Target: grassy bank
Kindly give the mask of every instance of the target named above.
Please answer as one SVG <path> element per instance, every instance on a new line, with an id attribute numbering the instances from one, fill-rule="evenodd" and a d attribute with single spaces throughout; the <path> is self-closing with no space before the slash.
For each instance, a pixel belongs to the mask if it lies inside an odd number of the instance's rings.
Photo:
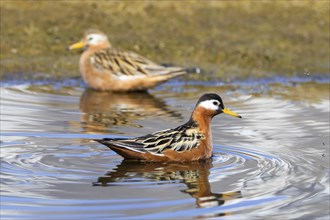
<path id="1" fill-rule="evenodd" d="M 262 77 L 270 74 L 297 75 L 305 72 L 314 73 L 329 73 L 329 1 L 208 1 L 164 1 L 160 2 L 152 1 L 90 1 L 86 2 L 78 1 L 11 1 L 1 0 L 1 72 L 4 77 L 12 76 L 18 73 L 22 76 L 31 77 L 70 77 L 79 76 L 78 65 L 79 53 L 65 51 L 68 45 L 80 39 L 85 29 L 96 28 L 106 32 L 115 47 L 132 50 L 161 63 L 168 63 L 184 66 L 199 66 L 205 70 L 205 74 L 198 76 L 202 79 L 220 78 L 224 80 L 249 76 Z"/>

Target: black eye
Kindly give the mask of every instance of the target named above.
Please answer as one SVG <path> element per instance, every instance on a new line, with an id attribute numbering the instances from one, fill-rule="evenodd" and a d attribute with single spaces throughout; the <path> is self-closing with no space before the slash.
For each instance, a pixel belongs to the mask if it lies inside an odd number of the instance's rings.
<path id="1" fill-rule="evenodd" d="M 90 41 L 94 38 L 90 37 L 89 36 L 88 41 Z"/>
<path id="2" fill-rule="evenodd" d="M 212 103 L 215 105 L 219 105 L 219 103 L 215 101 Z"/>

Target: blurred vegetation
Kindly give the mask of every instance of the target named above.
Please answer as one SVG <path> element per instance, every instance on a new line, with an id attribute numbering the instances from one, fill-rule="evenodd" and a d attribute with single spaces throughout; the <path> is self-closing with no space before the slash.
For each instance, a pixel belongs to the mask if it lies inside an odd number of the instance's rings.
<path id="1" fill-rule="evenodd" d="M 206 72 L 196 78 L 208 80 L 216 78 L 226 80 L 237 78 L 268 76 L 272 74 L 290 75 L 297 75 L 306 73 L 329 74 L 329 1 L 255 1 L 251 0 L 241 1 L 59 1 L 17 1 L 1 0 L 1 52 L 0 57 L 2 77 L 39 77 L 50 78 L 79 76 L 78 63 L 80 53 L 66 51 L 67 46 L 81 39 L 84 30 L 91 28 L 99 29 L 108 35 L 114 47 L 131 50 L 160 63 L 169 63 L 181 66 L 199 66 Z"/>

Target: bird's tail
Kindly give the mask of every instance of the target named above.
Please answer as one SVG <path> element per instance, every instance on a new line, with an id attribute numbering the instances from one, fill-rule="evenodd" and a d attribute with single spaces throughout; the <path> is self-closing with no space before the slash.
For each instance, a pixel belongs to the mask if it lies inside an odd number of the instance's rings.
<path id="1" fill-rule="evenodd" d="M 174 69 L 176 67 L 172 68 L 175 70 L 170 71 L 169 73 L 173 74 L 177 73 L 178 74 L 199 74 L 203 71 L 198 67 L 194 67 L 184 68 L 178 68 Z"/>
<path id="2" fill-rule="evenodd" d="M 184 69 L 186 73 L 191 74 L 191 73 L 194 74 L 194 73 L 199 74 L 202 72 L 202 69 L 198 67 L 188 67 L 190 68 L 186 68 Z"/>
<path id="3" fill-rule="evenodd" d="M 93 139 L 93 141 L 94 141 L 105 145 L 110 144 L 108 143 L 112 141 L 116 139 L 106 138 L 102 138 L 104 139 Z"/>
<path id="4" fill-rule="evenodd" d="M 201 73 L 201 69 L 197 67 L 183 68 L 172 67 L 174 68 L 172 70 L 168 69 L 169 71 L 165 74 L 163 74 L 168 76 L 168 79 L 178 76 L 188 74 L 197 74 Z"/>
<path id="5" fill-rule="evenodd" d="M 175 72 L 179 73 L 180 72 L 182 74 L 198 74 L 202 73 L 202 69 L 198 67 L 179 68 L 179 67 L 174 66 L 171 64 L 163 64 L 165 63 L 161 64 L 161 66 L 166 67 L 170 69 L 173 68 L 171 72 L 170 70 L 171 73 L 177 73 Z"/>

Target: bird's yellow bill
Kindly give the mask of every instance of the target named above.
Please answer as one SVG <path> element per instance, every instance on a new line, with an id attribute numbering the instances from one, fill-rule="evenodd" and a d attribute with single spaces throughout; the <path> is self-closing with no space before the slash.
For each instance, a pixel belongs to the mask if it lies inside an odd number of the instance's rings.
<path id="1" fill-rule="evenodd" d="M 78 49 L 83 48 L 85 45 L 83 41 L 79 41 L 79 42 L 73 44 L 68 47 L 69 50 Z"/>
<path id="2" fill-rule="evenodd" d="M 223 113 L 230 115 L 235 117 L 242 118 L 240 115 L 226 108 L 224 108 L 223 111 Z"/>

